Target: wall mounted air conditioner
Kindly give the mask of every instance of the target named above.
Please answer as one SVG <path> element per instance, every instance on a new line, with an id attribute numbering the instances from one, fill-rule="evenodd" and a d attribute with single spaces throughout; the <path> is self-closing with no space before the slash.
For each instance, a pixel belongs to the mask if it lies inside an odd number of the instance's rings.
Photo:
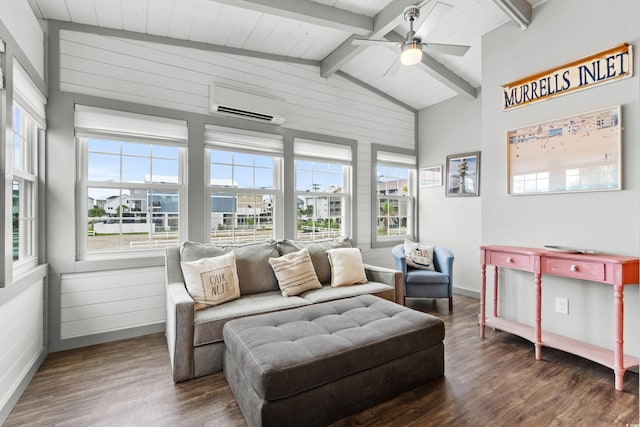
<path id="1" fill-rule="evenodd" d="M 211 113 L 240 118 L 253 120 L 280 125 L 285 122 L 286 106 L 286 99 L 272 96 L 213 82 L 215 83 L 210 84 L 209 97 L 209 110 Z"/>

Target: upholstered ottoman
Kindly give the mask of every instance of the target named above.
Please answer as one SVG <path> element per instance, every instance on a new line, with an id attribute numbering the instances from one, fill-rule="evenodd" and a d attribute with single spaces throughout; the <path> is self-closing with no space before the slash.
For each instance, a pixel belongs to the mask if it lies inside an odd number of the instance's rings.
<path id="1" fill-rule="evenodd" d="M 228 383 L 249 426 L 303 426 L 324 425 L 360 411 L 431 379 L 444 375 L 444 324 L 440 319 L 371 295 L 364 295 L 345 299 L 234 320 L 224 324 L 223 335 L 225 344 L 224 371 Z"/>

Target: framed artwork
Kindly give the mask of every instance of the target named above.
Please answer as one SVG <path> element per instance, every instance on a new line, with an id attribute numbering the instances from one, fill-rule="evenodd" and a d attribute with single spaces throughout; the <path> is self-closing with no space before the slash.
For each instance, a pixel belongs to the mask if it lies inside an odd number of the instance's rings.
<path id="1" fill-rule="evenodd" d="M 507 131 L 508 194 L 520 195 L 615 190 L 621 190 L 621 128 L 620 105 L 597 110 L 526 126 Z"/>
<path id="2" fill-rule="evenodd" d="M 448 155 L 446 163 L 446 191 L 445 195 L 449 197 L 471 197 L 479 195 L 480 175 L 480 151 L 467 153 Z"/>
<path id="3" fill-rule="evenodd" d="M 420 187 L 434 187 L 442 185 L 442 165 L 438 165 L 434 166 L 430 166 L 425 168 L 420 168 Z"/>

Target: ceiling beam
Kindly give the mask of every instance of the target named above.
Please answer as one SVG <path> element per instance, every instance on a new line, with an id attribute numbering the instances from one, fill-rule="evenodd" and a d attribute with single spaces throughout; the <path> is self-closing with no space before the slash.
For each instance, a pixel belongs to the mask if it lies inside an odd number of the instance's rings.
<path id="1" fill-rule="evenodd" d="M 367 38 L 374 39 L 380 39 L 404 20 L 403 13 L 406 7 L 420 3 L 420 0 L 394 0 L 377 14 L 373 17 L 373 30 L 367 36 Z M 355 37 L 352 36 L 344 42 L 321 61 L 321 76 L 326 78 L 338 70 L 343 65 L 363 51 L 367 47 L 362 45 L 353 45 L 352 41 Z"/>
<path id="2" fill-rule="evenodd" d="M 307 0 L 214 0 L 215 2 L 239 7 L 281 17 L 305 22 L 354 34 L 362 35 L 366 35 L 370 34 L 374 26 L 374 22 L 373 18 L 313 1 Z"/>
<path id="3" fill-rule="evenodd" d="M 492 0 L 511 20 L 519 25 L 523 31 L 531 24 L 532 18 L 532 6 L 525 0 Z"/>
<path id="4" fill-rule="evenodd" d="M 441 63 L 431 56 L 423 52 L 422 61 L 414 66 L 420 68 L 446 86 L 455 91 L 459 94 L 469 99 L 474 99 L 477 97 L 476 88 L 449 69 Z M 391 32 L 384 37 L 390 41 L 402 41 L 405 39 L 402 36 L 395 32 Z M 395 48 L 396 53 L 399 51 Z"/>

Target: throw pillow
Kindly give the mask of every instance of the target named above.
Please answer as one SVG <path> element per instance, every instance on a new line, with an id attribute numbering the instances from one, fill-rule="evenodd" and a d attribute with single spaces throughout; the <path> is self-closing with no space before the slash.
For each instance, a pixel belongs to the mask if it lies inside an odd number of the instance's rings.
<path id="1" fill-rule="evenodd" d="M 433 262 L 433 252 L 434 248 L 431 246 L 421 244 L 407 240 L 404 240 L 404 252 L 407 265 L 416 268 L 434 271 L 435 270 Z"/>
<path id="2" fill-rule="evenodd" d="M 325 239 L 310 241 L 305 241 L 285 240 L 278 242 L 278 251 L 282 255 L 300 250 L 307 247 L 314 267 L 314 269 L 320 283 L 325 284 L 329 283 L 331 279 L 331 267 L 327 255 L 328 249 L 345 248 L 353 247 L 351 239 L 344 237 L 339 238 Z"/>
<path id="3" fill-rule="evenodd" d="M 218 305 L 240 297 L 239 281 L 235 261 L 236 261 L 235 252 L 230 253 L 215 257 L 209 258 L 203 258 L 195 261 L 187 262 L 181 262 L 182 270 L 188 292 L 194 300 L 195 304 L 195 311 L 212 306 Z"/>
<path id="4" fill-rule="evenodd" d="M 327 251 L 328 256 L 331 267 L 331 286 L 336 287 L 354 285 L 368 282 L 364 268 L 364 265 L 359 248 L 341 248 L 337 249 L 331 249 Z"/>
<path id="5" fill-rule="evenodd" d="M 308 290 L 322 288 L 322 286 L 318 280 L 307 247 L 299 251 L 294 252 L 275 258 L 269 258 L 269 262 L 277 278 L 283 296 L 291 296 L 298 295 Z"/>

